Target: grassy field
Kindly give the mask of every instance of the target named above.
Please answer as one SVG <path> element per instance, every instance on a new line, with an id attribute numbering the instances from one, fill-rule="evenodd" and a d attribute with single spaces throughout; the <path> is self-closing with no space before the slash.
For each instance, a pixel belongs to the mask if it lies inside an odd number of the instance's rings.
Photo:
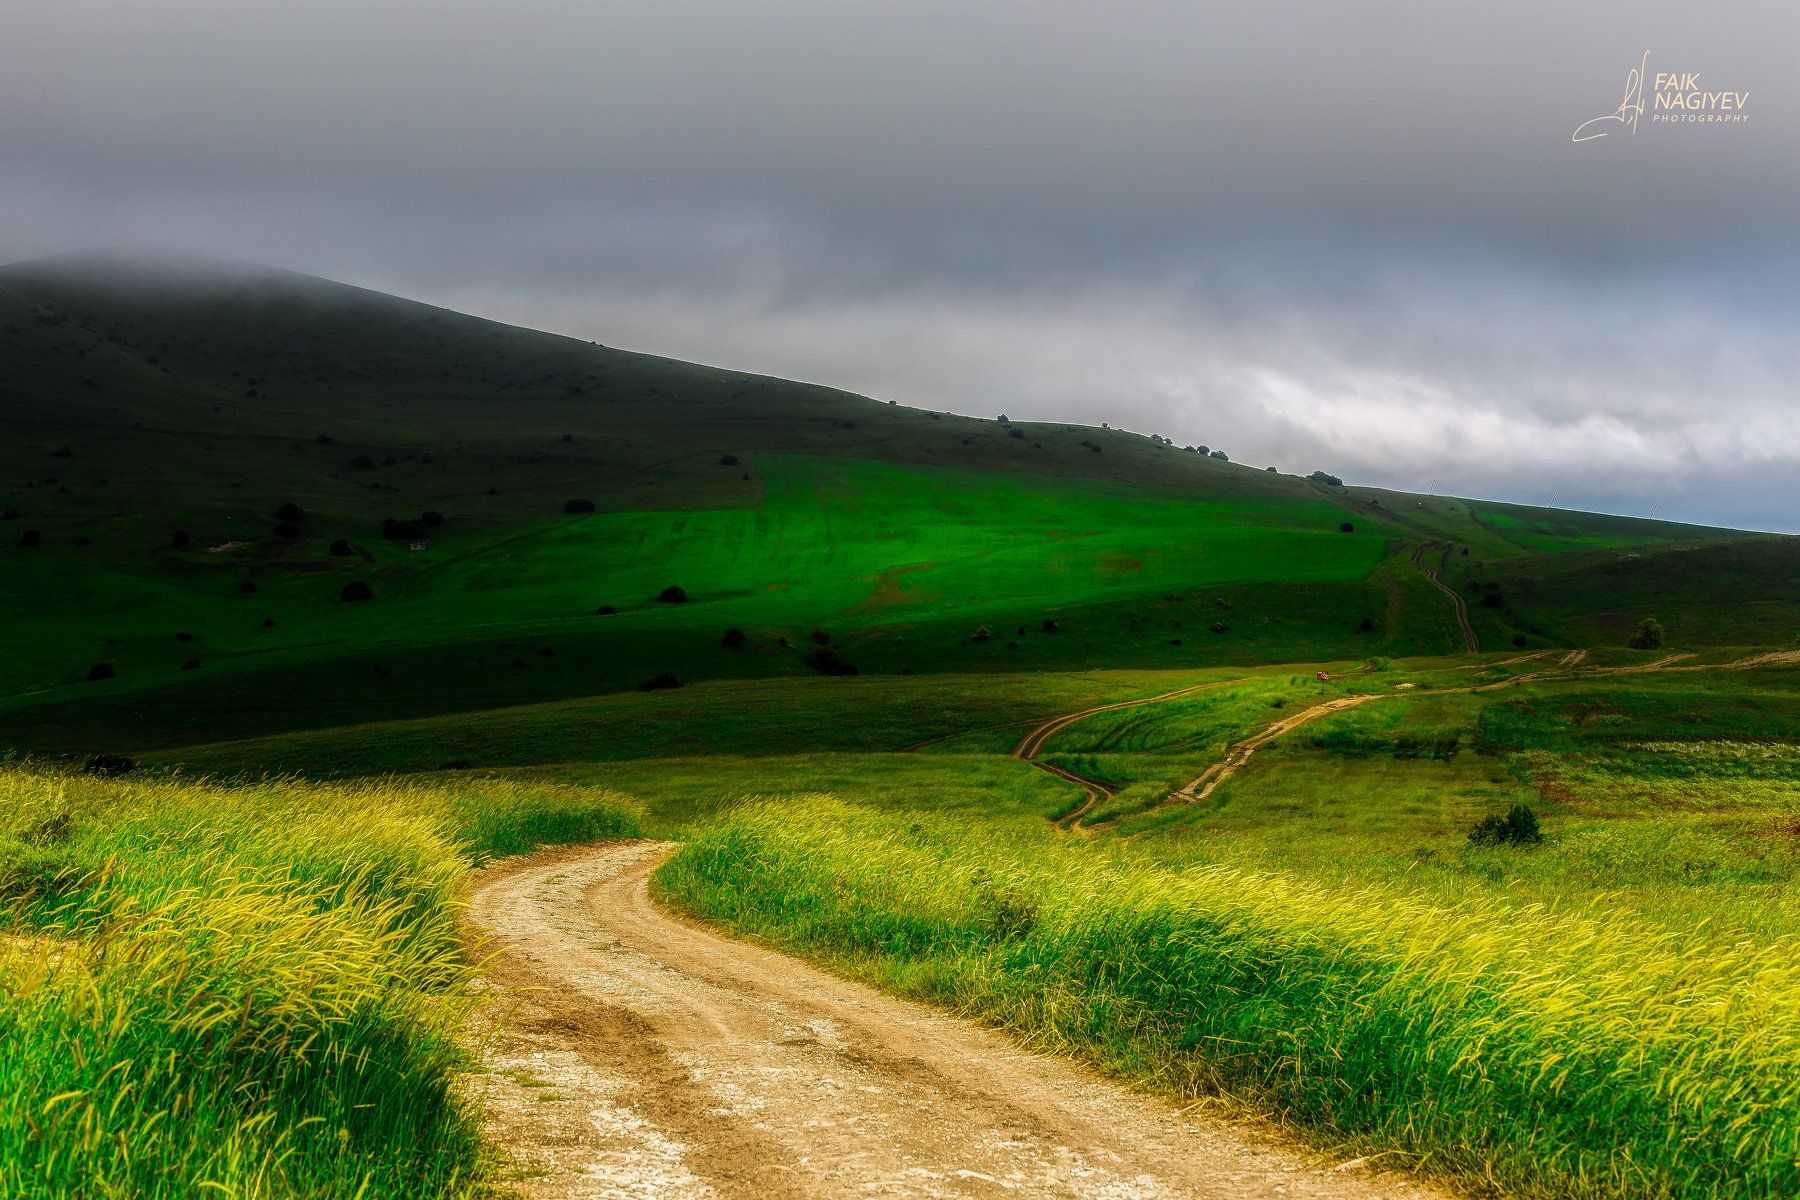
<path id="1" fill-rule="evenodd" d="M 454 922 L 457 882 L 478 861 L 547 843 L 591 840 L 636 832 L 632 805 L 597 790 L 467 779 L 416 787 L 381 782 L 321 788 L 290 781 L 232 789 L 192 782 L 105 780 L 13 766 L 0 770 L 0 892 L 9 916 L 0 943 L 0 1082 L 10 1099 L 0 1117 L 0 1195 L 43 1197 L 341 1196 L 400 1197 L 475 1195 L 491 1176 L 478 1130 L 454 1092 L 467 1059 L 458 1042 L 470 972 Z"/>
<path id="2" fill-rule="evenodd" d="M 1119 430 L 965 418 L 535 333 L 302 277 L 242 268 L 109 273 L 82 262 L 0 267 L 0 623 L 0 749 L 36 756 L 0 760 L 0 1088 L 0 1196 L 475 1196 L 498 1175 L 457 1095 L 471 970 L 453 927 L 457 881 L 495 855 L 638 832 L 688 841 L 657 882 L 674 904 L 888 987 L 953 1006 L 1165 1092 L 1223 1096 L 1329 1146 L 1407 1159 L 1473 1186 L 1544 1196 L 1765 1198 L 1797 1193 L 1800 703 L 1792 659 L 1741 665 L 1800 636 L 1800 541 L 1627 518 L 1325 484 Z M 1092 714 L 1050 736 L 1038 759 L 1095 781 L 1103 796 L 1010 755 L 1025 730 L 1052 716 L 1179 691 L 1179 697 Z M 1484 654 L 1466 655 L 1454 608 L 1425 568 L 1466 599 Z M 1244 743 L 1328 700 L 1354 700 L 1244 754 Z M 97 751 L 138 760 L 122 779 L 80 773 Z M 1647 615 L 1667 627 L 1663 646 L 1626 647 Z M 1202 799 L 1183 788 L 1227 758 L 1234 765 Z"/>

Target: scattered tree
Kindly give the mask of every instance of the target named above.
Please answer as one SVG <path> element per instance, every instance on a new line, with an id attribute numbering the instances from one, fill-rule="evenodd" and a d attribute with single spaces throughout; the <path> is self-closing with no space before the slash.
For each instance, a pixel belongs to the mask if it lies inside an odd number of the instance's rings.
<path id="1" fill-rule="evenodd" d="M 249 594 L 259 592 L 259 588 L 255 581 L 247 578 L 242 581 L 239 586 L 240 593 Z"/>
<path id="2" fill-rule="evenodd" d="M 730 467 L 738 466 L 740 461 L 736 455 L 732 454 L 722 454 L 718 460 L 718 465 Z"/>
<path id="3" fill-rule="evenodd" d="M 602 604 L 594 609 L 594 615 L 615 615 L 619 610 L 615 605 L 611 604 Z"/>
<path id="4" fill-rule="evenodd" d="M 1059 622 L 1053 619 L 1047 619 L 1042 622 L 1042 631 L 1047 634 L 1054 634 L 1060 632 L 1060 626 Z"/>
<path id="5" fill-rule="evenodd" d="M 354 553 L 350 544 L 345 538 L 338 538 L 331 543 L 328 549 L 329 555 L 337 557 L 347 557 Z"/>
<path id="6" fill-rule="evenodd" d="M 1339 524 L 1338 528 L 1340 532 L 1348 534 L 1354 532 L 1354 526 L 1352 522 L 1344 521 Z"/>
<path id="7" fill-rule="evenodd" d="M 34 529 L 26 529 L 20 536 L 17 544 L 22 547 L 35 547 L 40 545 L 42 540 L 41 531 Z"/>
<path id="8" fill-rule="evenodd" d="M 171 537 L 171 547 L 178 549 L 184 548 L 190 544 L 191 540 L 191 535 L 189 531 L 185 530 L 175 530 Z"/>
<path id="9" fill-rule="evenodd" d="M 641 692 L 679 688 L 685 685 L 675 674 L 664 672 L 656 675 L 639 684 L 638 689 Z"/>
<path id="10" fill-rule="evenodd" d="M 721 640 L 721 644 L 728 649 L 739 649 L 746 643 L 746 634 L 740 629 L 735 627 L 726 630 Z"/>
<path id="11" fill-rule="evenodd" d="M 582 498 L 577 498 L 564 501 L 563 512 L 570 514 L 595 513 L 597 506 L 593 500 Z"/>
<path id="12" fill-rule="evenodd" d="M 1308 476 L 1308 480 L 1322 485 L 1338 487 L 1344 486 L 1341 478 L 1322 471 L 1316 470 Z"/>
<path id="13" fill-rule="evenodd" d="M 1628 645 L 1634 649 L 1647 650 L 1659 648 L 1663 644 L 1665 633 L 1663 626 L 1654 617 L 1646 616 L 1640 623 L 1638 629 L 1628 641 Z"/>
<path id="14" fill-rule="evenodd" d="M 1213 459 L 1226 462 L 1230 461 L 1227 454 L 1221 450 L 1214 450 L 1210 452 L 1210 457 Z"/>
<path id="15" fill-rule="evenodd" d="M 100 662 L 92 665 L 88 671 L 86 677 L 87 681 L 91 682 L 111 679 L 116 677 L 116 671 L 112 664 L 104 662 Z"/>
<path id="16" fill-rule="evenodd" d="M 1361 621 L 1358 627 L 1358 632 L 1371 632 L 1375 626 L 1371 617 L 1364 617 Z"/>
<path id="17" fill-rule="evenodd" d="M 299 539 L 302 535 L 302 531 L 298 525 L 286 522 L 281 522 L 274 525 L 272 531 L 276 538 L 290 541 Z"/>
<path id="18" fill-rule="evenodd" d="M 309 514 L 300 506 L 290 500 L 279 506 L 275 512 L 276 519 L 281 522 L 294 524 L 298 524 L 308 519 Z"/>
<path id="19" fill-rule="evenodd" d="M 360 602 L 371 601 L 374 597 L 374 593 L 368 583 L 359 580 L 347 583 L 341 588 L 339 600 L 343 602 Z"/>
<path id="20" fill-rule="evenodd" d="M 670 585 L 660 591 L 657 598 L 660 602 L 672 604 L 684 603 L 689 599 L 685 589 L 677 585 Z"/>

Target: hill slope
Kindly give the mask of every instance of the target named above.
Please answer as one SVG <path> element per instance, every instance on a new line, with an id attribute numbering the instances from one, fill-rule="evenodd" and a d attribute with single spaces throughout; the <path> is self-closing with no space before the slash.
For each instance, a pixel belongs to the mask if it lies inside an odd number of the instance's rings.
<path id="1" fill-rule="evenodd" d="M 621 691 L 666 672 L 684 679 L 841 671 L 938 673 L 1312 660 L 1444 652 L 1460 646 L 1449 604 L 1402 551 L 1426 545 L 1453 585 L 1503 580 L 1502 601 L 1474 607 L 1484 646 L 1590 637 L 1604 604 L 1559 562 L 1630 552 L 1634 564 L 1672 563 L 1683 584 L 1654 592 L 1674 636 L 1693 642 L 1791 639 L 1792 599 L 1772 598 L 1753 623 L 1724 619 L 1731 588 L 1692 547 L 1730 546 L 1731 561 L 1790 579 L 1793 542 L 1664 523 L 1319 484 L 1225 462 L 1122 431 L 937 415 L 823 388 L 618 351 L 285 272 L 223 264 L 144 264 L 84 257 L 0 267 L 0 570 L 0 611 L 15 639 L 0 668 L 7 745 L 36 750 L 170 744 Z"/>

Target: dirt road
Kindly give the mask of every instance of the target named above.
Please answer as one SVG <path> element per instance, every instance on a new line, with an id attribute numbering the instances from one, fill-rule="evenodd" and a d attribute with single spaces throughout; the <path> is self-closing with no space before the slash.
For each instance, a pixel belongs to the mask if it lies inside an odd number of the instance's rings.
<path id="1" fill-rule="evenodd" d="M 476 1086 L 492 1134 L 522 1165 L 517 1191 L 536 1200 L 588 1197 L 1093 1197 L 1128 1200 L 1176 1197 L 1364 1200 L 1442 1195 L 1401 1176 L 1374 1177 L 1354 1163 L 1333 1169 L 1227 1122 L 1198 1118 L 1109 1083 L 1078 1065 L 1025 1052 L 998 1034 L 855 984 L 672 917 L 650 903 L 646 883 L 666 847 L 630 842 L 505 864 L 484 875 L 472 899 L 469 921 L 491 938 L 489 1072 Z"/>
<path id="2" fill-rule="evenodd" d="M 1441 581 L 1437 568 L 1425 566 L 1423 559 L 1430 546 L 1421 546 L 1414 549 L 1411 561 L 1423 570 L 1431 585 L 1451 598 L 1455 617 L 1466 649 L 1469 653 L 1479 653 L 1479 641 L 1471 623 L 1466 602 L 1458 592 Z"/>

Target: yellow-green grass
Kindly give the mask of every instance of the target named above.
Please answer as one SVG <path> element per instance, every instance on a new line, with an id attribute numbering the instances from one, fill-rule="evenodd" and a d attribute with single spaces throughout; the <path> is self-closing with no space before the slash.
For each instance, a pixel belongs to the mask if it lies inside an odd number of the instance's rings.
<path id="1" fill-rule="evenodd" d="M 469 1004 L 468 971 L 453 924 L 458 880 L 477 860 L 542 844 L 619 836 L 636 830 L 633 808 L 608 793 L 543 784 L 457 779 L 422 788 L 384 781 L 325 788 L 285 780 L 235 788 L 181 780 L 101 780 L 11 765 L 0 772 L 0 895 L 7 903 L 0 958 L 0 1195 L 43 1197 L 403 1197 L 475 1195 L 486 1174 L 478 1128 L 454 1091 L 463 1054 L 454 1038 Z"/>
<path id="2" fill-rule="evenodd" d="M 1552 912 L 1472 896 L 1452 905 L 1393 885 L 1327 888 L 1278 873 L 1200 862 L 1172 865 L 1136 845 L 1085 843 L 929 813 L 882 814 L 865 807 L 815 800 L 742 809 L 685 847 L 657 875 L 658 894 L 691 912 L 911 995 L 946 1003 L 1179 1096 L 1223 1093 L 1363 1153 L 1388 1153 L 1467 1180 L 1540 1196 L 1772 1197 L 1800 1189 L 1800 1023 L 1800 944 L 1790 937 L 1726 946 L 1596 906 Z"/>

